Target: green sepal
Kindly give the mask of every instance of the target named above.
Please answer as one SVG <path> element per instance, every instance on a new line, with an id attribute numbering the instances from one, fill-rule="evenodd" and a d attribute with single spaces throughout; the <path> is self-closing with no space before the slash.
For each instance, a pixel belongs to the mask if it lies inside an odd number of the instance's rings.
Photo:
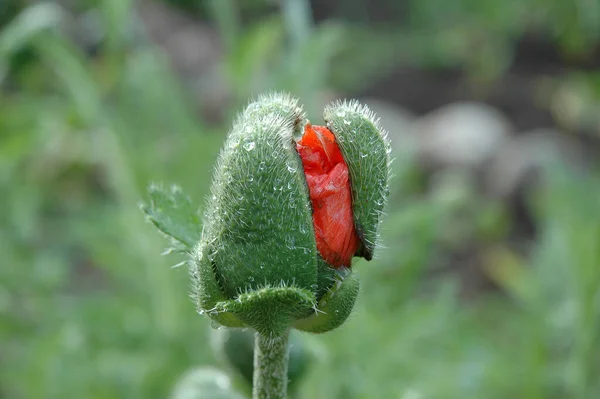
<path id="1" fill-rule="evenodd" d="M 277 286 L 282 284 L 314 291 L 317 283 L 317 252 L 313 226 L 311 204 L 301 161 L 293 141 L 293 135 L 304 119 L 304 115 L 296 100 L 286 95 L 272 94 L 250 104 L 238 118 L 229 134 L 217 161 L 206 212 L 203 238 L 212 248 L 208 256 L 218 276 L 218 280 L 227 298 L 232 300 L 240 292 L 245 292 L 264 286 Z"/>
<path id="2" fill-rule="evenodd" d="M 177 186 L 173 185 L 169 189 L 157 184 L 151 184 L 148 188 L 149 204 L 143 203 L 139 207 L 145 214 L 147 219 L 157 227 L 160 231 L 171 239 L 176 250 L 189 253 L 199 240 L 201 236 L 202 226 L 200 218 L 196 208 L 189 197 Z"/>
<path id="3" fill-rule="evenodd" d="M 307 290 L 295 287 L 281 286 L 279 287 L 265 287 L 240 294 L 236 299 L 218 302 L 213 311 L 217 313 L 232 313 L 248 326 L 253 328 L 262 335 L 268 337 L 275 337 L 283 335 L 295 321 L 310 313 L 316 305 L 316 300 L 314 294 Z"/>
<path id="4" fill-rule="evenodd" d="M 349 170 L 352 193 L 354 219 L 356 228 L 362 243 L 362 247 L 357 254 L 371 261 L 378 240 L 379 228 L 389 193 L 390 161 L 391 146 L 386 132 L 381 128 L 375 115 L 369 108 L 354 101 L 349 102 L 337 102 L 326 107 L 324 111 L 324 118 L 328 127 L 334 135 L 342 153 Z"/>
<path id="5" fill-rule="evenodd" d="M 316 293 L 317 303 L 322 299 L 333 286 L 336 281 L 337 272 L 336 268 L 331 267 L 319 254 L 317 262 L 317 286 Z"/>
<path id="6" fill-rule="evenodd" d="M 294 328 L 304 331 L 315 333 L 323 333 L 335 329 L 344 323 L 352 311 L 359 292 L 359 280 L 357 275 L 348 269 L 337 277 L 334 285 L 318 303 L 316 313 L 295 323 Z"/>
<path id="7" fill-rule="evenodd" d="M 233 313 L 227 312 L 220 312 L 216 310 L 217 303 L 226 300 L 216 276 L 214 267 L 211 263 L 206 253 L 210 248 L 205 242 L 201 242 L 196 248 L 192 256 L 190 264 L 190 274 L 192 285 L 192 296 L 196 303 L 197 311 L 201 314 L 207 315 L 212 319 L 223 326 L 232 327 L 245 327 L 244 323 L 236 317 Z"/>

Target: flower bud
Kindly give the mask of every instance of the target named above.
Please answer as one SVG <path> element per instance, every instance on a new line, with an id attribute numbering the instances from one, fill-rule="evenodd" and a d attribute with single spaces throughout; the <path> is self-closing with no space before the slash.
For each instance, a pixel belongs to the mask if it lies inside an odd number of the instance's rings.
<path id="1" fill-rule="evenodd" d="M 288 96 L 277 94 L 261 98 L 248 106 L 236 121 L 219 155 L 204 219 L 202 237 L 194 252 L 191 274 L 199 311 L 208 315 L 220 324 L 233 327 L 252 327 L 263 335 L 276 336 L 293 327 L 308 331 L 323 332 L 339 326 L 346 319 L 352 308 L 358 292 L 358 279 L 350 269 L 351 257 L 357 255 L 370 260 L 376 245 L 379 224 L 388 192 L 389 158 L 389 143 L 368 109 L 355 103 L 341 103 L 330 106 L 325 111 L 326 128 L 309 125 L 297 101 Z"/>

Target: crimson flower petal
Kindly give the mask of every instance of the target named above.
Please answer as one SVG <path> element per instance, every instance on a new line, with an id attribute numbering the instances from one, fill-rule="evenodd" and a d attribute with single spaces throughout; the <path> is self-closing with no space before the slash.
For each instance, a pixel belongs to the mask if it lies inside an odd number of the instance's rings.
<path id="1" fill-rule="evenodd" d="M 318 252 L 333 267 L 351 267 L 351 259 L 360 246 L 360 240 L 355 229 L 352 208 L 352 200 L 348 168 L 332 132 L 323 126 L 312 126 L 309 122 L 305 127 L 303 136 L 296 147 L 302 161 L 313 209 L 313 222 Z"/>

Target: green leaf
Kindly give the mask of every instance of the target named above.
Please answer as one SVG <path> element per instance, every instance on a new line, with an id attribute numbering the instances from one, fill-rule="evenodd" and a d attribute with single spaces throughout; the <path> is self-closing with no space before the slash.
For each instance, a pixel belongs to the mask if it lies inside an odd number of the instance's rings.
<path id="1" fill-rule="evenodd" d="M 190 252 L 200 239 L 202 229 L 200 217 L 190 198 L 177 186 L 173 186 L 169 189 L 165 189 L 162 185 L 151 184 L 148 190 L 150 200 L 150 204 L 142 204 L 140 208 L 146 215 L 148 220 L 154 224 L 160 231 L 172 239 L 178 247 L 186 252 Z"/>
<path id="2" fill-rule="evenodd" d="M 32 42 L 30 41 L 49 30 L 57 28 L 60 24 L 62 19 L 62 10 L 58 5 L 50 3 L 40 3 L 26 8 L 4 27 L 0 32 L 0 81 L 2 81 L 6 74 L 9 67 L 9 59 L 16 53 Z"/>
<path id="3" fill-rule="evenodd" d="M 0 57 L 6 57 L 21 49 L 34 37 L 49 29 L 57 28 L 60 24 L 62 20 L 62 11 L 60 6 L 50 3 L 40 3 L 26 8 L 3 29 L 0 35 Z"/>

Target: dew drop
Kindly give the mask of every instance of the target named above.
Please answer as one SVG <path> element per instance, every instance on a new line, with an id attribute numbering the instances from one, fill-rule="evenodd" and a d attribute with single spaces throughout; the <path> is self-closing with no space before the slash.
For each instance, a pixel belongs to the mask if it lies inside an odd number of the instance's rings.
<path id="1" fill-rule="evenodd" d="M 251 276 L 248 278 L 250 282 L 254 282 L 254 278 L 255 277 Z"/>
<path id="2" fill-rule="evenodd" d="M 295 249 L 295 237 L 292 235 L 288 234 L 285 238 L 286 247 L 289 249 Z"/>
<path id="3" fill-rule="evenodd" d="M 352 123 L 348 120 L 344 120 L 343 122 L 345 125 L 349 125 Z"/>
<path id="4" fill-rule="evenodd" d="M 297 171 L 297 167 L 293 165 L 291 165 L 288 163 L 286 163 L 287 170 L 291 173 L 295 173 Z"/>
<path id="5" fill-rule="evenodd" d="M 222 329 L 220 328 L 223 326 L 214 320 L 211 320 L 211 327 L 216 330 Z"/>
<path id="6" fill-rule="evenodd" d="M 261 161 L 258 166 L 258 170 L 261 171 L 263 171 L 265 169 L 266 165 L 267 164 L 263 161 Z"/>
<path id="7" fill-rule="evenodd" d="M 336 112 L 337 117 L 338 116 L 341 117 L 345 117 L 346 113 L 345 110 L 341 109 Z"/>
<path id="8" fill-rule="evenodd" d="M 239 145 L 239 140 L 232 140 L 229 144 L 229 148 L 234 149 L 238 147 Z"/>
<path id="9" fill-rule="evenodd" d="M 259 104 L 255 102 L 256 103 L 253 103 L 249 104 L 246 110 L 247 112 L 251 113 L 256 112 L 259 108 Z"/>
<path id="10" fill-rule="evenodd" d="M 244 144 L 244 146 L 243 146 L 246 151 L 252 151 L 255 147 L 255 143 L 251 141 Z"/>
<path id="11" fill-rule="evenodd" d="M 360 156 L 361 158 L 365 158 L 369 155 L 366 153 L 361 153 Z"/>

